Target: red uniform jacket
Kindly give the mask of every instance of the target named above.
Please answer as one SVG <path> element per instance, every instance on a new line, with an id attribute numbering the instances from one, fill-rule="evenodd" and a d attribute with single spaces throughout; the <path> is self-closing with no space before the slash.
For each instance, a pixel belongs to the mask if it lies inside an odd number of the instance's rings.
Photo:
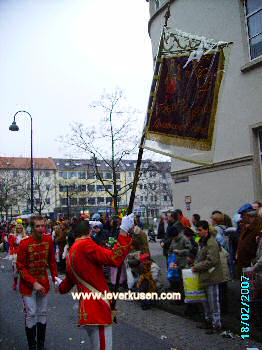
<path id="1" fill-rule="evenodd" d="M 77 285 L 78 292 L 82 292 L 85 293 L 97 291 L 102 293 L 109 291 L 103 270 L 103 265 L 114 266 L 120 266 L 124 260 L 130 249 L 132 239 L 120 234 L 117 242 L 112 250 L 100 246 L 95 243 L 92 238 L 89 237 L 77 239 L 71 248 L 67 261 L 67 268 L 66 277 L 60 285 L 59 290 L 62 294 L 67 293 L 75 285 Z M 81 297 L 79 307 L 79 325 L 108 325 L 112 324 L 111 304 L 110 300 L 106 301 L 101 299 L 95 300 L 92 298 L 89 300 L 85 300 Z"/>
<path id="2" fill-rule="evenodd" d="M 191 224 L 189 219 L 187 217 L 183 216 L 182 216 L 180 220 L 181 224 L 185 227 L 187 227 L 191 228 Z"/>
<path id="3" fill-rule="evenodd" d="M 15 234 L 10 234 L 8 238 L 9 248 L 9 253 L 10 255 L 17 254 L 18 249 L 19 245 L 16 241 L 17 237 Z"/>
<path id="4" fill-rule="evenodd" d="M 47 235 L 43 235 L 42 240 L 38 241 L 32 236 L 23 239 L 20 244 L 18 251 L 17 258 L 17 268 L 20 275 L 20 281 L 19 290 L 22 295 L 31 296 L 33 289 L 33 284 L 38 281 L 45 289 L 47 294 L 50 288 L 47 270 L 48 266 L 50 269 L 53 281 L 55 281 L 55 277 L 57 276 L 57 268 L 55 259 L 54 248 L 53 242 L 51 236 Z"/>

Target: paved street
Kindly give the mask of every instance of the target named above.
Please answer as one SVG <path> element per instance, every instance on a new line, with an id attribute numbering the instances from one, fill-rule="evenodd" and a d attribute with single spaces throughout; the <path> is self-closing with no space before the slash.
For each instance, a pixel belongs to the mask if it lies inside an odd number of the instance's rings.
<path id="1" fill-rule="evenodd" d="M 113 350 L 120 350 L 126 349 L 161 350 L 173 349 L 182 350 L 194 350 L 245 349 L 244 342 L 238 338 L 233 340 L 225 339 L 218 335 L 205 335 L 204 331 L 196 329 L 196 323 L 191 321 L 158 309 L 154 309 L 146 311 L 142 311 L 137 303 L 131 302 L 118 302 L 119 315 L 118 318 L 119 323 L 113 327 Z M 76 325 L 77 309 L 77 304 L 72 300 L 71 295 L 60 296 L 56 294 L 52 291 L 49 299 L 47 340 L 46 345 L 48 350 L 83 349 L 90 349 L 87 337 L 83 329 L 79 329 Z M 27 349 L 24 331 L 24 320 L 21 299 L 19 293 L 11 290 L 12 279 L 11 266 L 10 261 L 0 258 L 0 279 L 1 283 L 0 294 L 0 350 L 25 350 Z"/>

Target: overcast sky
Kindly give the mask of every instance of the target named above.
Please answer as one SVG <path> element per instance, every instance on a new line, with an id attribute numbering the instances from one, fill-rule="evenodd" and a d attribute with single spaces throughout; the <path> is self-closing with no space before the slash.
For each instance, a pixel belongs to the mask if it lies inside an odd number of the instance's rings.
<path id="1" fill-rule="evenodd" d="M 147 104 L 152 76 L 152 61 L 150 40 L 147 30 L 149 15 L 148 3 L 144 0 L 99 0 L 0 0 L 0 122 L 1 127 L 0 148 L 0 156 L 30 156 L 30 122 L 26 115 L 18 116 L 17 123 L 20 128 L 20 132 L 12 132 L 8 130 L 16 110 L 24 109 L 31 113 L 33 118 L 33 140 L 35 157 L 65 157 L 65 150 L 55 139 L 69 131 L 69 124 L 74 121 L 82 122 L 88 125 L 95 123 L 89 110 L 89 104 L 98 98 L 104 89 L 111 91 L 118 87 L 123 89 L 128 104 L 141 111 L 141 122 L 136 132 L 140 133 Z"/>

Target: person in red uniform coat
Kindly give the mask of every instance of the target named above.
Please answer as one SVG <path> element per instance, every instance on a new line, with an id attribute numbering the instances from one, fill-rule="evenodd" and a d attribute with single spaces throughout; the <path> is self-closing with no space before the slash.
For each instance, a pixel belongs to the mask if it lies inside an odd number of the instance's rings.
<path id="1" fill-rule="evenodd" d="M 16 290 L 17 286 L 18 278 L 18 274 L 16 266 L 17 254 L 18 250 L 21 240 L 27 237 L 23 226 L 21 223 L 17 223 L 13 233 L 10 234 L 8 239 L 9 245 L 9 253 L 12 259 L 12 266 L 14 279 L 13 284 L 13 290 Z"/>
<path id="2" fill-rule="evenodd" d="M 70 250 L 69 256 L 67 258 L 67 263 L 66 278 L 62 281 L 58 279 L 56 284 L 61 294 L 68 293 L 75 284 L 78 288 L 78 292 L 89 293 L 99 293 L 110 292 L 103 271 L 103 266 L 113 266 L 118 267 L 122 264 L 130 249 L 132 240 L 128 232 L 134 227 L 134 215 L 132 214 L 123 218 L 117 242 L 111 250 L 98 245 L 89 235 L 89 224 L 86 220 L 79 224 L 75 232 L 76 240 Z M 91 350 L 112 350 L 112 320 L 111 301 L 103 297 L 96 300 L 91 297 L 89 301 L 81 297 L 79 305 L 79 325 L 84 326 L 89 336 L 92 345 Z"/>
<path id="3" fill-rule="evenodd" d="M 183 215 L 182 211 L 180 210 L 182 209 L 176 209 L 176 211 L 178 215 L 178 219 L 184 227 L 188 227 L 191 228 L 191 224 L 189 219 Z"/>
<path id="4" fill-rule="evenodd" d="M 22 240 L 19 247 L 17 257 L 17 267 L 20 277 L 19 289 L 22 296 L 24 306 L 25 316 L 26 333 L 29 347 L 29 350 L 44 350 L 45 335 L 46 327 L 47 303 L 47 294 L 50 288 L 47 270 L 49 266 L 54 283 L 57 276 L 57 271 L 52 236 L 44 234 L 45 230 L 45 222 L 41 216 L 34 216 L 31 221 L 32 235 Z"/>

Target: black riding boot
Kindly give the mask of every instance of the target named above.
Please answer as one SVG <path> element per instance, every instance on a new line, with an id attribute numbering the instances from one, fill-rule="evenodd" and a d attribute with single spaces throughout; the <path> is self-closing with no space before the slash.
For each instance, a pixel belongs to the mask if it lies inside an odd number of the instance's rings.
<path id="1" fill-rule="evenodd" d="M 44 345 L 45 341 L 46 325 L 47 324 L 43 324 L 39 322 L 37 324 L 37 350 L 45 350 Z"/>
<path id="2" fill-rule="evenodd" d="M 36 350 L 36 325 L 31 328 L 25 327 L 26 333 L 29 349 L 30 350 Z"/>

